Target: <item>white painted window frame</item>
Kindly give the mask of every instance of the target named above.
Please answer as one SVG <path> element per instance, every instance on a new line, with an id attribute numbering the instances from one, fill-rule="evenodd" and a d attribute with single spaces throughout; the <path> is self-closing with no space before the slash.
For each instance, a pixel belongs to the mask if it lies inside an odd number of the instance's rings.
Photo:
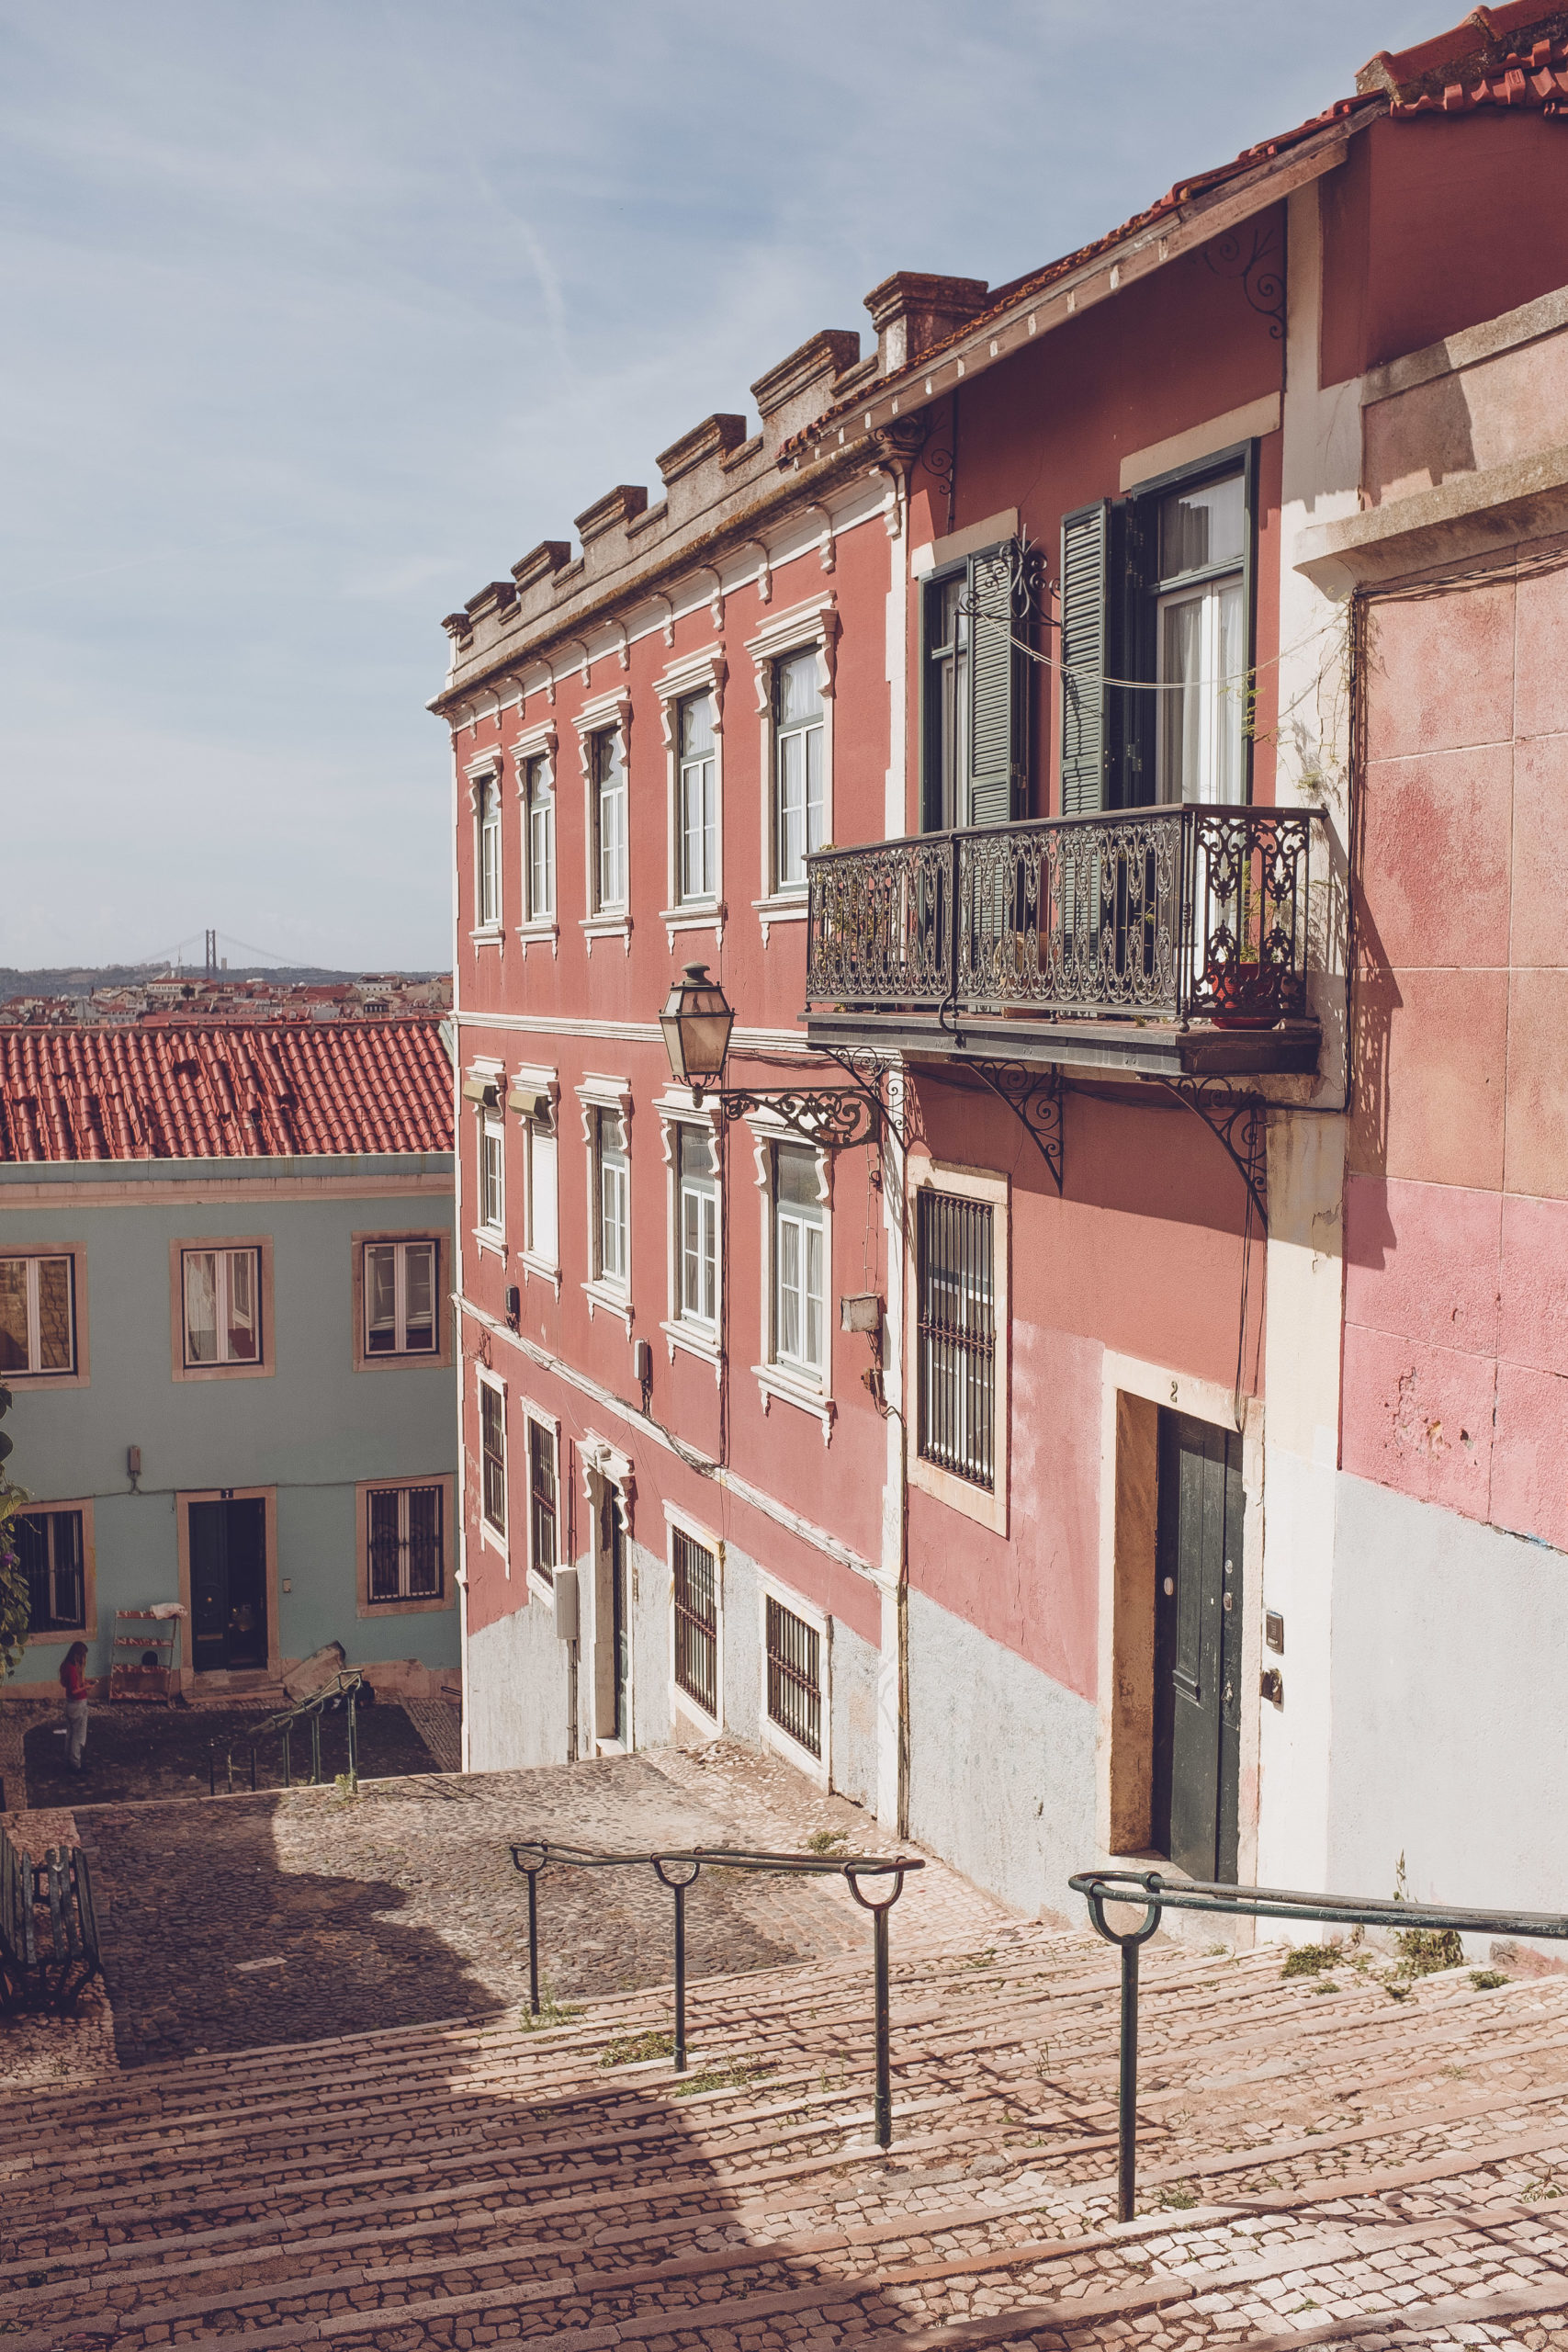
<path id="1" fill-rule="evenodd" d="M 264 1256 L 260 1244 L 194 1241 L 180 1246 L 180 1307 L 183 1368 L 187 1371 L 256 1370 L 265 1364 L 267 1337 L 263 1319 Z M 215 1338 L 220 1351 L 209 1361 L 192 1354 L 188 1265 L 191 1260 L 209 1256 L 214 1260 Z M 231 1319 L 229 1308 L 232 1261 L 239 1257 L 251 1261 L 252 1312 L 256 1345 L 254 1356 L 238 1356 L 224 1352 Z M 29 1287 L 29 1311 L 34 1301 Z"/>
<path id="2" fill-rule="evenodd" d="M 366 1362 L 378 1363 L 400 1361 L 439 1363 L 441 1358 L 439 1274 L 440 1271 L 440 1243 L 434 1236 L 411 1236 L 405 1238 L 384 1235 L 362 1243 L 361 1280 L 362 1351 Z M 428 1249 L 433 1254 L 432 1288 L 433 1322 L 431 1348 L 411 1351 L 406 1344 L 407 1320 L 407 1263 L 410 1251 Z M 371 1296 L 368 1262 L 372 1250 L 390 1249 L 394 1251 L 394 1292 L 393 1348 L 372 1354 L 369 1345 Z"/>
<path id="3" fill-rule="evenodd" d="M 781 660 L 815 649 L 818 662 L 818 684 L 823 705 L 823 847 L 832 843 L 834 817 L 834 723 L 840 620 L 835 592 L 829 591 L 773 615 L 745 643 L 753 665 L 760 728 L 761 831 L 761 896 L 752 903 L 759 916 L 764 948 L 769 944 L 773 924 L 805 922 L 807 914 L 807 886 L 780 887 L 776 872 L 777 813 L 776 733 L 773 713 L 775 664 Z"/>
<path id="4" fill-rule="evenodd" d="M 817 1148 L 818 1195 L 823 1208 L 824 1363 L 818 1377 L 779 1360 L 776 1342 L 775 1148 L 779 1144 L 800 1147 L 806 1138 L 775 1115 L 760 1110 L 748 1115 L 746 1123 L 753 1139 L 757 1187 L 761 1195 L 761 1360 L 752 1365 L 765 1415 L 776 1399 L 811 1414 L 820 1424 L 825 1447 L 829 1444 L 838 1409 L 832 1392 L 833 1319 L 832 1191 L 833 1154 L 824 1148 Z"/>
<path id="5" fill-rule="evenodd" d="M 667 1316 L 660 1325 L 671 1363 L 678 1348 L 711 1366 L 716 1384 L 722 1376 L 725 1186 L 724 1125 L 707 1105 L 694 1105 L 690 1092 L 673 1089 L 656 1102 L 667 1188 Z M 677 1130 L 683 1125 L 706 1133 L 715 1168 L 715 1314 L 711 1322 L 686 1316 L 683 1305 L 682 1250 L 682 1204 Z"/>
<path id="6" fill-rule="evenodd" d="M 682 1715 L 705 1737 L 721 1735 L 725 1720 L 726 1619 L 724 1586 L 726 1547 L 723 1538 L 682 1509 L 665 1501 L 666 1559 L 669 1579 L 669 1629 L 668 1659 L 670 1700 L 672 1715 Z M 716 1690 L 717 1709 L 712 1716 L 677 1682 L 675 1668 L 675 1621 L 674 1538 L 677 1531 L 709 1552 L 715 1561 L 715 1597 L 716 1626 Z"/>
<path id="7" fill-rule="evenodd" d="M 529 728 L 517 737 L 511 748 L 520 816 L 521 845 L 520 867 L 522 920 L 515 929 L 525 950 L 530 944 L 548 944 L 553 957 L 559 953 L 559 873 L 558 854 L 558 733 L 553 718 Z M 530 771 L 542 762 L 548 796 L 548 810 L 550 907 L 540 911 L 535 905 L 533 854 L 533 808 L 529 796 Z"/>
<path id="8" fill-rule="evenodd" d="M 28 1323 L 28 1366 L 0 1375 L 0 1380 L 66 1381 L 74 1378 L 77 1367 L 77 1342 L 74 1258 L 71 1250 L 4 1252 L 0 1256 L 26 1266 L 26 1308 Z M 41 1352 L 41 1315 L 39 1296 L 41 1264 L 63 1261 L 67 1268 L 67 1292 L 70 1343 L 68 1364 L 43 1369 L 39 1363 Z M 184 1322 L 184 1302 L 182 1297 L 181 1312 Z"/>
<path id="9" fill-rule="evenodd" d="M 632 1301 L 633 1262 L 633 1223 L 631 1210 L 632 1121 L 633 1102 L 629 1080 L 588 1073 L 575 1090 L 580 1106 L 586 1162 L 590 1270 L 581 1285 L 588 1301 L 591 1320 L 595 1311 L 604 1311 L 622 1322 L 629 1340 L 636 1314 Z M 626 1274 L 623 1282 L 606 1279 L 602 1272 L 600 1121 L 605 1114 L 622 1120 L 626 1162 Z"/>
<path id="10" fill-rule="evenodd" d="M 473 832 L 473 904 L 470 940 L 477 951 L 482 945 L 494 945 L 504 952 L 504 865 L 502 820 L 502 761 L 501 752 L 492 750 L 466 767 Z M 496 902 L 494 914 L 487 920 L 484 910 L 484 807 L 487 786 L 493 791 L 496 851 L 494 876 Z"/>
<path id="11" fill-rule="evenodd" d="M 722 645 L 705 648 L 669 664 L 653 684 L 659 700 L 666 761 L 666 894 L 661 915 L 671 951 L 677 935 L 711 930 L 716 948 L 721 945 L 728 912 L 725 900 L 724 702 L 728 663 Z M 712 894 L 684 901 L 681 895 L 681 774 L 679 709 L 681 703 L 704 695 L 709 697 L 713 718 L 715 781 L 715 886 Z"/>
<path id="12" fill-rule="evenodd" d="M 506 1170 L 505 1122 L 501 1111 L 480 1106 L 477 1112 L 476 1127 L 478 1145 L 478 1222 L 474 1229 L 474 1238 L 479 1249 L 506 1257 Z M 495 1147 L 500 1194 L 500 1220 L 492 1221 L 489 1215 L 489 1185 L 487 1165 L 491 1145 Z"/>
<path id="13" fill-rule="evenodd" d="M 527 1500 L 525 1537 L 525 1572 L 530 1594 L 553 1608 L 555 1597 L 554 1584 L 541 1574 L 536 1556 L 533 1506 L 532 1430 L 536 1426 L 549 1437 L 553 1451 L 556 1491 L 557 1570 L 570 1564 L 563 1557 L 567 1519 L 560 1419 L 521 1393 L 515 1402 L 523 1434 L 523 1449 Z"/>
<path id="14" fill-rule="evenodd" d="M 922 1156 L 909 1159 L 908 1176 L 909 1215 L 906 1290 L 905 1351 L 908 1477 L 911 1485 L 999 1535 L 1008 1534 L 1011 1443 L 1010 1387 L 1010 1180 L 1003 1173 L 942 1162 Z M 993 1210 L 993 1286 L 997 1343 L 994 1412 L 996 1451 L 994 1485 L 989 1493 L 924 1458 L 919 1452 L 919 1194 L 928 1190 L 988 1205 Z"/>
<path id="15" fill-rule="evenodd" d="M 481 1544 L 500 1554 L 507 1579 L 511 1575 L 510 1431 L 507 1412 L 507 1388 L 505 1379 L 479 1363 L 475 1364 L 478 1503 L 477 1516 Z M 500 1398 L 502 1442 L 502 1490 L 507 1525 L 498 1531 L 486 1515 L 485 1466 L 482 1396 L 487 1388 Z"/>
<path id="16" fill-rule="evenodd" d="M 508 1107 L 512 1109 L 511 1096 L 520 1092 L 548 1099 L 552 1123 L 551 1136 L 555 1150 L 555 1203 L 556 1248 L 553 1258 L 538 1248 L 536 1235 L 536 1174 L 535 1154 L 539 1123 L 530 1115 L 516 1112 L 521 1136 L 524 1200 L 524 1240 L 514 1253 L 524 1271 L 525 1283 L 536 1278 L 548 1283 L 558 1300 L 562 1277 L 560 1256 L 560 1089 L 558 1070 L 554 1067 L 524 1065 L 514 1069 L 508 1089 Z"/>
<path id="17" fill-rule="evenodd" d="M 572 723 L 577 733 L 584 800 L 585 833 L 585 911 L 580 924 L 590 956 L 596 939 L 619 938 L 628 956 L 631 932 L 632 848 L 630 813 L 632 700 L 629 689 L 622 686 L 592 697 L 577 711 Z M 623 905 L 602 906 L 599 894 L 598 787 L 594 773 L 594 738 L 619 731 L 627 816 L 626 898 Z"/>
<path id="18" fill-rule="evenodd" d="M 832 1617 L 773 1576 L 760 1570 L 757 1577 L 758 1602 L 759 1719 L 761 1744 L 827 1793 L 832 1787 Z M 818 1634 L 822 1737 L 820 1759 L 816 1758 L 768 1713 L 767 1601 L 770 1597 Z"/>

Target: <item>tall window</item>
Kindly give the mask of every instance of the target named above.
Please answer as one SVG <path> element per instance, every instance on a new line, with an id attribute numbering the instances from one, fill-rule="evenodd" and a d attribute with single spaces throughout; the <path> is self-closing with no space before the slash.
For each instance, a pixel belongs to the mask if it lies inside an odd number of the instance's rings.
<path id="1" fill-rule="evenodd" d="M 552 1268 L 558 1264 L 558 1139 L 548 1103 L 547 1100 L 522 1125 L 525 1165 L 526 1251 L 542 1264 Z"/>
<path id="2" fill-rule="evenodd" d="M 777 662 L 773 673 L 773 706 L 776 798 L 775 882 L 780 890 L 802 887 L 807 880 L 806 857 L 822 844 L 824 802 L 824 735 L 818 655 L 809 651 Z"/>
<path id="3" fill-rule="evenodd" d="M 530 1419 L 528 1425 L 531 1565 L 536 1574 L 547 1585 L 552 1585 L 558 1559 L 558 1480 L 555 1435 L 552 1430 Z"/>
<path id="4" fill-rule="evenodd" d="M 486 1114 L 481 1117 L 479 1142 L 479 1218 L 481 1228 L 493 1236 L 504 1235 L 504 1131 L 502 1120 Z"/>
<path id="5" fill-rule="evenodd" d="M 774 1352 L 778 1362 L 819 1379 L 825 1366 L 825 1232 L 815 1152 L 806 1148 L 780 1145 L 774 1151 Z"/>
<path id="6" fill-rule="evenodd" d="M 30 1374 L 68 1374 L 74 1370 L 73 1264 L 69 1256 L 51 1257 L 0 1257 L 0 1372 Z"/>
<path id="7" fill-rule="evenodd" d="M 765 1608 L 768 1717 L 817 1759 L 821 1757 L 821 1638 L 818 1631 L 768 1594 Z"/>
<path id="8" fill-rule="evenodd" d="M 481 1480 L 481 1509 L 483 1520 L 492 1531 L 504 1538 L 506 1528 L 506 1486 L 504 1403 L 503 1393 L 487 1381 L 480 1381 L 479 1391 L 480 1423 Z"/>
<path id="9" fill-rule="evenodd" d="M 625 1121 L 618 1113 L 602 1109 L 596 1114 L 597 1273 L 602 1281 L 625 1288 L 628 1279 L 629 1253 L 629 1170 Z"/>
<path id="10" fill-rule="evenodd" d="M 1157 792 L 1161 802 L 1194 800 L 1238 803 L 1244 796 L 1243 731 L 1247 633 L 1243 571 L 1247 523 L 1244 477 L 1239 470 L 1223 479 L 1160 498 L 1157 513 L 1157 579 L 1155 584 L 1157 680 L 1168 690 L 1157 696 Z"/>
<path id="11" fill-rule="evenodd" d="M 364 1256 L 365 1351 L 367 1356 L 419 1355 L 436 1352 L 435 1308 L 438 1244 L 433 1240 L 367 1243 Z"/>
<path id="12" fill-rule="evenodd" d="M 679 706 L 679 897 L 682 901 L 713 899 L 717 891 L 716 807 L 715 741 L 711 696 L 705 694 L 687 698 Z"/>
<path id="13" fill-rule="evenodd" d="M 531 922 L 547 922 L 555 913 L 555 806 L 547 760 L 541 755 L 527 762 L 525 776 L 525 796 L 527 833 L 526 867 L 526 916 Z"/>
<path id="14" fill-rule="evenodd" d="M 966 579 L 962 573 L 932 584 L 926 592 L 926 792 L 929 828 L 942 831 L 967 824 L 967 768 L 969 665 L 968 617 L 964 610 Z"/>
<path id="15" fill-rule="evenodd" d="M 993 1209 L 988 1205 L 923 1188 L 918 1204 L 919 1364 L 918 1452 L 922 1457 L 977 1487 L 991 1490 L 995 1484 L 996 1346 Z"/>
<path id="16" fill-rule="evenodd" d="M 626 771 L 619 730 L 610 729 L 592 736 L 591 763 L 594 796 L 595 869 L 596 910 L 621 911 L 627 905 L 627 801 Z"/>
<path id="17" fill-rule="evenodd" d="M 491 927 L 501 922 L 501 796 L 499 776 L 492 774 L 479 780 L 478 808 L 477 917 L 480 928 Z"/>
<path id="18" fill-rule="evenodd" d="M 717 1661 L 717 1587 L 715 1554 L 680 1528 L 671 1529 L 674 1619 L 674 1676 L 677 1687 L 716 1720 L 718 1713 Z"/>
<path id="19" fill-rule="evenodd" d="M 368 1600 L 374 1603 L 441 1598 L 444 1590 L 443 1490 L 437 1483 L 368 1490 L 367 1500 L 368 1560 Z"/>
<path id="20" fill-rule="evenodd" d="M 29 1587 L 32 1634 L 81 1631 L 85 1628 L 83 1511 L 75 1510 L 28 1512 L 14 1521 L 18 1561 Z"/>
<path id="21" fill-rule="evenodd" d="M 182 1251 L 185 1311 L 185 1362 L 187 1368 L 212 1365 L 257 1363 L 261 1358 L 260 1250 L 253 1247 L 234 1250 L 188 1250 Z"/>
<path id="22" fill-rule="evenodd" d="M 681 1275 L 680 1310 L 682 1317 L 714 1326 L 717 1318 L 717 1190 L 712 1140 L 705 1129 L 683 1125 L 677 1129 L 679 1140 L 678 1167 Z"/>

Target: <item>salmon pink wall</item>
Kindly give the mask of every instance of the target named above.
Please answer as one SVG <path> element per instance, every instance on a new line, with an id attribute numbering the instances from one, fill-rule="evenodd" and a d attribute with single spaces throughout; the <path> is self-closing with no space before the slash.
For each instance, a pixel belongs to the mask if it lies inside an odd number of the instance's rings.
<path id="1" fill-rule="evenodd" d="M 1568 143 L 1562 122 L 1528 111 L 1484 110 L 1461 116 L 1376 120 L 1351 141 L 1347 162 L 1322 183 L 1325 296 L 1320 361 L 1321 383 L 1336 383 L 1504 312 L 1568 282 Z"/>
<path id="2" fill-rule="evenodd" d="M 1342 1460 L 1347 1470 L 1568 1549 L 1568 1057 L 1562 1049 L 1568 1010 L 1568 741 L 1561 699 L 1561 646 L 1568 638 L 1568 568 L 1531 574 L 1523 547 L 1477 586 L 1373 604 L 1367 670 L 1367 753 L 1360 852 L 1355 1092 L 1348 1196 Z"/>

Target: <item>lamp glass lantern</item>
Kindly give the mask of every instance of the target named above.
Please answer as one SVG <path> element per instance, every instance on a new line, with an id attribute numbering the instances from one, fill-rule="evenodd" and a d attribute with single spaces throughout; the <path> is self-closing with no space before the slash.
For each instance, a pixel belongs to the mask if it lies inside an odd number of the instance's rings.
<path id="1" fill-rule="evenodd" d="M 694 1094 L 721 1080 L 735 1015 L 718 982 L 709 980 L 706 965 L 694 963 L 685 966 L 683 977 L 673 984 L 660 1018 L 672 1074 L 677 1080 L 691 1087 Z"/>

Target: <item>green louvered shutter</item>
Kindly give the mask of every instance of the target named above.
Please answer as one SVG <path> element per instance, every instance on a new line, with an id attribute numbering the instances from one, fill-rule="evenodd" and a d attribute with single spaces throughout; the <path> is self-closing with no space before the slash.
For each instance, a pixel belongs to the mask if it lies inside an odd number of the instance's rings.
<path id="1" fill-rule="evenodd" d="M 1006 824 L 1023 812 L 1026 772 L 1026 653 L 1016 644 L 1011 586 L 1019 550 L 1011 540 L 969 558 L 966 602 L 970 610 L 969 694 L 969 823 L 978 826 Z"/>
<path id="2" fill-rule="evenodd" d="M 1062 538 L 1060 656 L 1063 673 L 1061 789 L 1062 815 L 1069 816 L 1095 811 L 1106 806 L 1111 747 L 1108 699 L 1103 681 L 1108 663 L 1107 591 L 1110 564 L 1111 507 L 1103 501 L 1063 517 Z"/>

